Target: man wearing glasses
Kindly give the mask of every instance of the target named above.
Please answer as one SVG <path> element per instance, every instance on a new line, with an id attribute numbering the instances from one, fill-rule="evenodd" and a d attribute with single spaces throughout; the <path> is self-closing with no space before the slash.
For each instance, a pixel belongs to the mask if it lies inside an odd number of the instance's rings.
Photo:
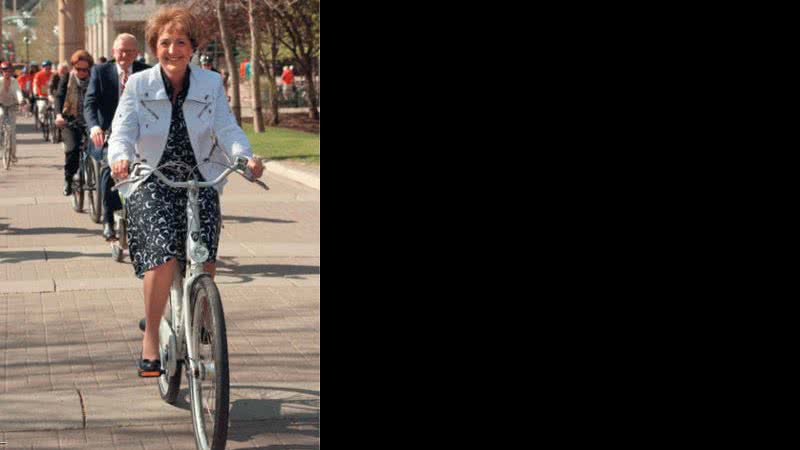
<path id="1" fill-rule="evenodd" d="M 67 196 L 72 195 L 72 179 L 79 169 L 80 153 L 83 142 L 86 125 L 83 106 L 84 98 L 89 82 L 90 70 L 94 63 L 93 57 L 85 50 L 78 50 L 72 56 L 70 60 L 73 70 L 66 76 L 62 77 L 55 100 L 55 109 L 57 114 L 55 124 L 58 128 L 63 128 L 62 135 L 65 158 L 64 174 L 65 178 L 63 194 Z"/>
<path id="2" fill-rule="evenodd" d="M 114 115 L 128 79 L 132 74 L 150 67 L 135 60 L 139 52 L 136 37 L 130 34 L 124 33 L 117 36 L 112 49 L 114 60 L 108 63 L 95 66 L 92 71 L 84 103 L 84 116 L 91 135 L 92 147 L 91 153 L 96 160 L 101 161 L 105 158 L 104 152 L 105 136 L 110 130 Z M 113 225 L 114 221 L 114 211 L 122 207 L 119 196 L 110 191 L 113 181 L 111 177 L 109 168 L 105 166 L 100 175 L 100 195 L 103 200 L 104 210 L 103 222 L 104 226 L 103 236 L 108 241 L 116 238 Z"/>

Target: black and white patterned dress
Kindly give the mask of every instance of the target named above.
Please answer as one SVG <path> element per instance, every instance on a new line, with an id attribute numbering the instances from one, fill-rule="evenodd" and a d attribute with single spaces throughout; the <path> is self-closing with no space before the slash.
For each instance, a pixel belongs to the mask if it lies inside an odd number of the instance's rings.
<path id="1" fill-rule="evenodd" d="M 128 245 L 136 276 L 142 279 L 146 272 L 175 258 L 182 264 L 186 263 L 185 245 L 187 234 L 187 220 L 186 211 L 188 196 L 186 189 L 172 189 L 155 176 L 151 176 L 146 182 L 139 186 L 127 201 L 128 213 Z M 172 109 L 170 128 L 164 155 L 156 168 L 168 162 L 179 161 L 189 167 L 167 167 L 160 170 L 172 181 L 187 181 L 192 167 L 201 181 L 205 181 L 196 168 L 197 163 L 189 138 L 182 107 L 189 89 L 189 69 L 187 68 L 183 89 L 178 95 Z M 213 188 L 202 188 L 199 195 L 202 240 L 210 251 L 208 262 L 216 261 L 221 222 L 221 216 L 218 192 Z M 162 69 L 162 75 L 168 98 L 172 98 L 173 90 Z"/>

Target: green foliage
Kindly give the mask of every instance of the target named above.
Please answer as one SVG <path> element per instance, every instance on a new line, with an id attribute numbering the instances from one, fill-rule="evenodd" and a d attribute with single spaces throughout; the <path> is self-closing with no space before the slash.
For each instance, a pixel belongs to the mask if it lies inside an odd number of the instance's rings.
<path id="1" fill-rule="evenodd" d="M 252 124 L 244 123 L 243 128 L 250 142 L 255 154 L 274 160 L 294 160 L 320 164 L 320 135 L 277 127 L 267 127 L 266 133 L 254 133 Z"/>

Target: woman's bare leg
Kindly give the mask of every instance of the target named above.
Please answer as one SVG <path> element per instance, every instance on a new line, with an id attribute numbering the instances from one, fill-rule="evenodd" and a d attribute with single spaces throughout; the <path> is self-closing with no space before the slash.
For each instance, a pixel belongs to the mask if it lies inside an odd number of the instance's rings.
<path id="1" fill-rule="evenodd" d="M 156 267 L 145 273 L 144 282 L 144 292 L 146 327 L 143 339 L 142 347 L 143 351 L 142 355 L 143 359 L 155 360 L 160 359 L 159 350 L 159 326 L 169 294 L 177 264 L 177 260 L 173 258 L 166 263 Z"/>
<path id="2" fill-rule="evenodd" d="M 177 267 L 177 260 L 173 259 L 145 273 L 144 284 L 146 330 L 144 334 L 142 346 L 143 350 L 142 358 L 150 360 L 160 359 L 159 350 L 159 325 L 167 302 L 175 271 Z M 216 273 L 216 263 L 204 263 L 204 270 L 214 278 Z"/>

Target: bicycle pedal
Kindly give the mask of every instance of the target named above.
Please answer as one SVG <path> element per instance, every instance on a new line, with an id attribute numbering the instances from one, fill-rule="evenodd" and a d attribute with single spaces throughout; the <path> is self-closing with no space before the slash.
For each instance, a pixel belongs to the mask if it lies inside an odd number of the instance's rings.
<path id="1" fill-rule="evenodd" d="M 159 377 L 166 372 L 163 370 L 159 371 L 153 371 L 147 372 L 143 371 L 139 371 L 139 377 L 144 378 L 155 378 Z"/>

